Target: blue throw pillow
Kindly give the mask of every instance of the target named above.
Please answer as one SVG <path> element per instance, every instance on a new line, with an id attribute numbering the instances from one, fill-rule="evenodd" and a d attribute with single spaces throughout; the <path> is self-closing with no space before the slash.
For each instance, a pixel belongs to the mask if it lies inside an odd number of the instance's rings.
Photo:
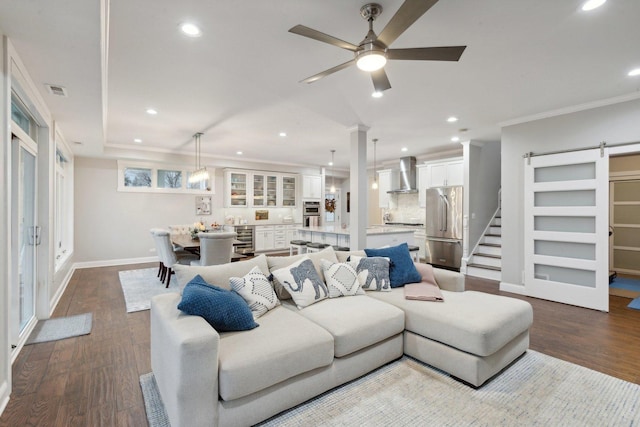
<path id="1" fill-rule="evenodd" d="M 415 266 L 411 257 L 407 243 L 403 243 L 398 246 L 378 249 L 364 249 L 368 257 L 388 257 L 391 261 L 391 265 L 389 273 L 390 279 L 390 284 L 392 288 L 401 287 L 409 283 L 416 283 L 421 282 L 422 278 Z"/>
<path id="2" fill-rule="evenodd" d="M 259 326 L 254 320 L 251 310 L 242 297 L 235 292 L 224 289 L 208 284 L 200 275 L 196 275 L 184 288 L 181 301 L 176 308 L 190 315 L 202 316 L 216 331 L 221 332 L 249 330 Z"/>

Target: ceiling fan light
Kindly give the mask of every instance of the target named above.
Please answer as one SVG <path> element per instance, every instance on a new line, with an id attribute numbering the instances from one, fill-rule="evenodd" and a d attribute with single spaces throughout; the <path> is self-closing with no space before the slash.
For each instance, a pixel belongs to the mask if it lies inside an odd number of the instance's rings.
<path id="1" fill-rule="evenodd" d="M 384 67 L 387 61 L 386 55 L 377 51 L 367 51 L 360 54 L 359 55 L 356 63 L 358 68 L 364 71 L 371 72 L 376 71 Z"/>
<path id="2" fill-rule="evenodd" d="M 383 97 L 383 92 L 381 91 L 377 91 L 373 92 L 371 96 L 374 98 L 379 98 Z"/>
<path id="3" fill-rule="evenodd" d="M 589 11 L 597 8 L 603 5 L 606 1 L 607 0 L 589 0 L 585 2 L 584 1 L 582 8 L 583 11 Z"/>

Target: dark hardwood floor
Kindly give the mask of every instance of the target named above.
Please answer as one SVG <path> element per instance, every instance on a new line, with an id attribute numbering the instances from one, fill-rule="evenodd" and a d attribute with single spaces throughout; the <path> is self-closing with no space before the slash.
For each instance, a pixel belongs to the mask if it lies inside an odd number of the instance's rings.
<path id="1" fill-rule="evenodd" d="M 93 329 L 90 335 L 53 342 L 25 346 L 13 366 L 13 390 L 10 401 L 0 419 L 0 426 L 146 426 L 144 406 L 138 380 L 141 374 L 150 372 L 149 339 L 149 310 L 127 314 L 117 271 L 155 266 L 155 263 L 123 266 L 76 270 L 53 316 L 58 317 L 89 312 L 93 312 Z M 640 312 L 626 307 L 630 300 L 622 297 L 610 297 L 610 313 L 606 313 L 499 292 L 497 282 L 467 277 L 467 289 L 511 296 L 529 301 L 534 309 L 534 322 L 531 332 L 531 349 L 590 368 L 640 385 Z"/>

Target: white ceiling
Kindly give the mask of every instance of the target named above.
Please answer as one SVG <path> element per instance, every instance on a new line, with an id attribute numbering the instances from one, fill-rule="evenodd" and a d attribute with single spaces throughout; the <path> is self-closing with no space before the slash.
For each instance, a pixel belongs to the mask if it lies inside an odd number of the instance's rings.
<path id="1" fill-rule="evenodd" d="M 595 101 L 640 92 L 640 78 L 627 77 L 628 70 L 640 66 L 640 24 L 640 0 L 609 0 L 603 7 L 589 13 L 580 11 L 582 0 L 483 0 L 441 0 L 391 45 L 395 48 L 453 45 L 468 45 L 459 62 L 392 61 L 385 67 L 392 86 L 381 99 L 373 99 L 370 77 L 353 66 L 309 85 L 298 81 L 352 58 L 350 52 L 287 32 L 289 28 L 299 23 L 356 44 L 366 35 L 367 24 L 358 13 L 365 0 L 241 0 L 111 0 L 109 9 L 108 70 L 103 76 L 101 60 L 101 6 L 99 0 L 17 1 L 0 2 L 0 31 L 8 35 L 66 136 L 77 155 L 100 156 L 108 146 L 193 154 L 193 133 L 203 131 L 202 152 L 237 160 L 236 150 L 244 151 L 244 159 L 309 166 L 324 165 L 330 160 L 330 149 L 336 148 L 336 167 L 348 168 L 349 129 L 360 123 L 370 127 L 369 139 L 378 138 L 378 160 L 453 149 L 452 136 L 458 134 L 462 139 L 500 140 L 500 122 Z M 403 0 L 378 0 L 385 10 L 373 27 L 379 34 Z M 178 24 L 191 20 L 203 28 L 203 37 L 189 38 L 179 33 Z M 69 98 L 54 97 L 46 91 L 45 82 L 66 86 Z M 445 122 L 451 114 L 461 118 L 455 125 Z M 106 134 L 103 130 L 103 104 L 106 100 Z M 144 113 L 148 106 L 160 112 L 152 117 Z M 286 139 L 278 136 L 280 131 L 288 132 Z M 133 143 L 134 138 L 144 139 L 142 144 Z"/>

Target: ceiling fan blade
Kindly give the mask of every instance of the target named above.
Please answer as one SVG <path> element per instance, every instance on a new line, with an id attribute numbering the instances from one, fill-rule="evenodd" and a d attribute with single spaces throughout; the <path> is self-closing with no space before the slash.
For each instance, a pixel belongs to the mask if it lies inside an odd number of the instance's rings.
<path id="1" fill-rule="evenodd" d="M 355 58 L 342 64 L 338 65 L 334 67 L 300 81 L 300 83 L 311 83 L 336 72 L 348 67 L 349 66 L 355 64 Z"/>
<path id="2" fill-rule="evenodd" d="M 288 30 L 289 32 L 313 39 L 319 41 L 351 51 L 355 51 L 358 50 L 358 46 L 321 32 L 302 25 L 297 25 Z"/>
<path id="3" fill-rule="evenodd" d="M 386 90 L 391 88 L 391 86 L 385 71 L 383 67 L 377 71 L 371 72 L 371 75 L 375 91 L 376 92 L 382 92 Z"/>
<path id="4" fill-rule="evenodd" d="M 417 48 L 395 49 L 387 49 L 387 56 L 389 60 L 422 60 L 445 61 L 458 61 L 466 48 L 466 46 L 449 46 L 447 47 L 433 47 Z"/>
<path id="5" fill-rule="evenodd" d="M 406 0 L 401 6 L 382 31 L 376 40 L 382 42 L 385 46 L 389 46 L 418 19 L 439 0 Z"/>

